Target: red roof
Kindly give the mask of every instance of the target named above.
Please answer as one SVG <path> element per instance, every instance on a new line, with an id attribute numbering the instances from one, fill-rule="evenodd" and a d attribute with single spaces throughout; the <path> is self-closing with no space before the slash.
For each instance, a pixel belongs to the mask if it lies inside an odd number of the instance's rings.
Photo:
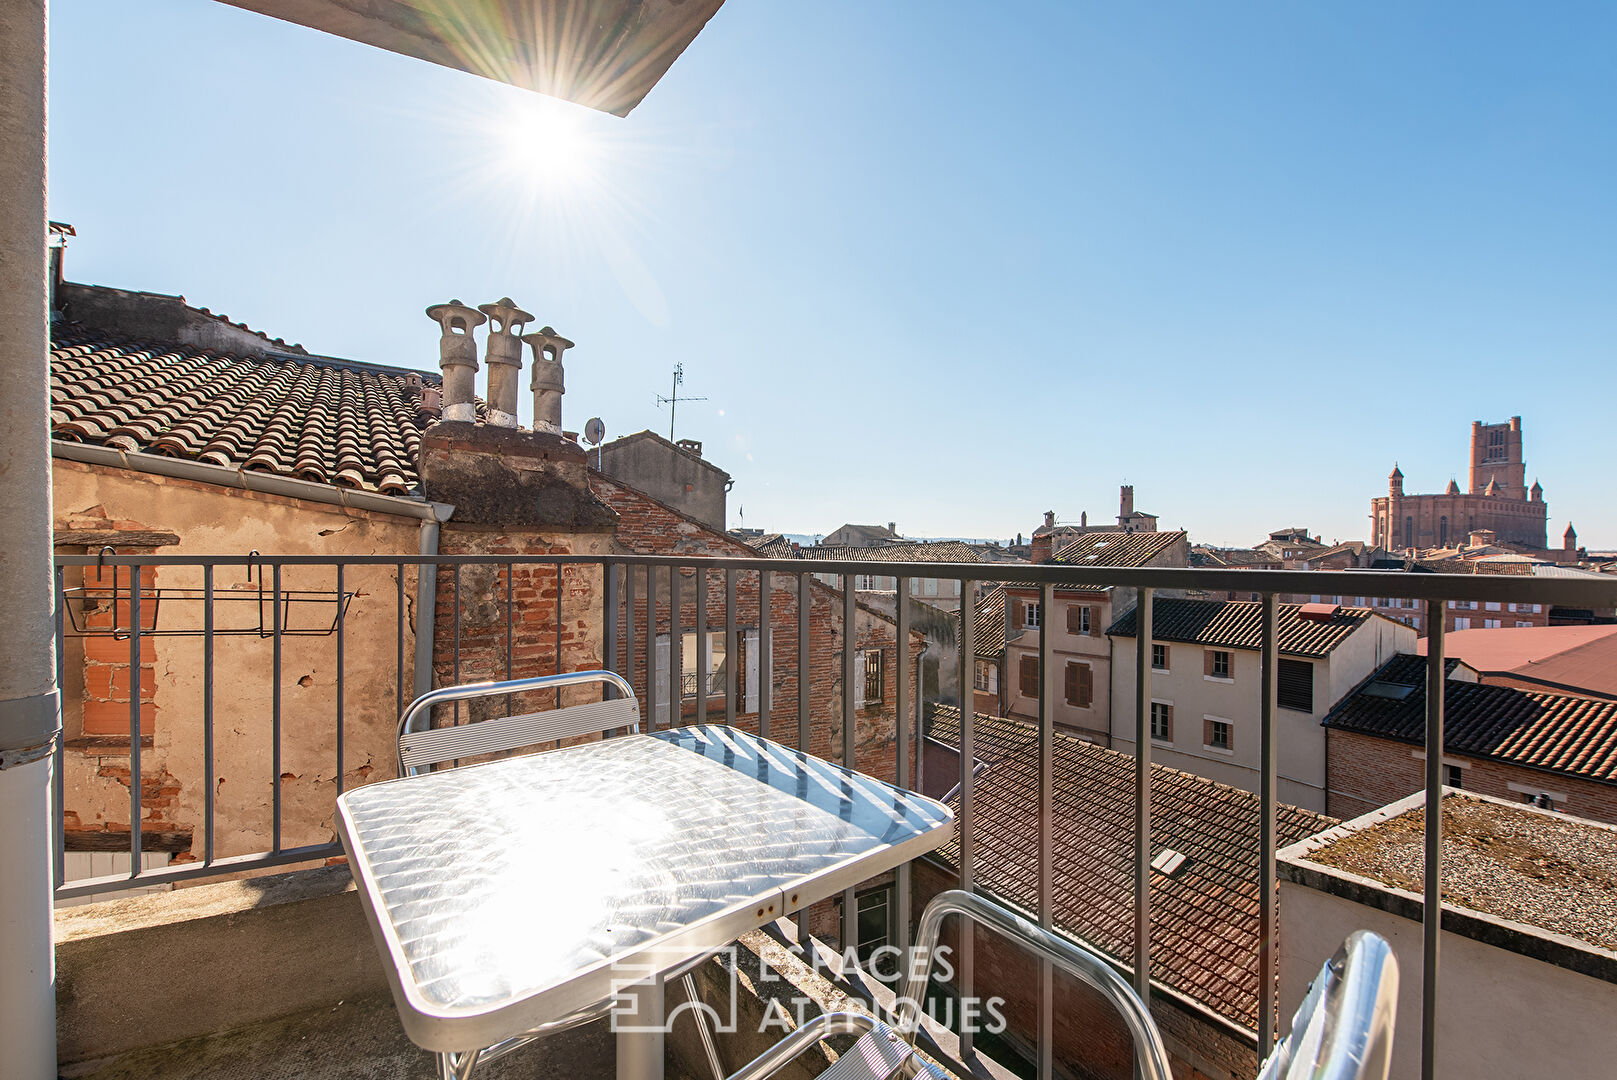
<path id="1" fill-rule="evenodd" d="M 1599 696 L 1617 698 L 1617 625 L 1592 625 L 1478 629 L 1454 631 L 1445 636 L 1445 655 L 1459 658 L 1485 676 L 1506 676 L 1576 693 L 1585 692 Z M 1422 638 L 1417 645 L 1420 654 L 1426 653 L 1426 639 Z"/>

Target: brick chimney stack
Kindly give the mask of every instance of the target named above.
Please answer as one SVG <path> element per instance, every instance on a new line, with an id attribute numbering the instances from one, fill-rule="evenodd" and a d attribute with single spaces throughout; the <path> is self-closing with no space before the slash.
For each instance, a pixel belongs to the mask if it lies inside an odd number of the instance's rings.
<path id="1" fill-rule="evenodd" d="M 1055 527 L 1055 511 L 1045 511 L 1043 526 L 1035 530 L 1030 540 L 1030 562 L 1036 564 L 1050 563 L 1053 553 L 1053 534 Z"/>
<path id="2" fill-rule="evenodd" d="M 440 365 L 443 372 L 443 420 L 475 422 L 475 377 L 478 366 L 476 341 L 472 331 L 486 321 L 486 316 L 456 299 L 446 304 L 438 304 L 426 309 L 426 314 L 443 328 L 440 343 Z"/>
<path id="3" fill-rule="evenodd" d="M 533 430 L 561 435 L 562 399 L 564 392 L 563 352 L 574 346 L 573 342 L 561 337 L 547 325 L 537 332 L 523 335 L 522 340 L 533 346 L 534 356 L 531 386 L 534 397 L 534 413 Z"/>
<path id="4" fill-rule="evenodd" d="M 522 363 L 522 330 L 534 319 L 532 315 L 516 307 L 508 296 L 496 302 L 479 305 L 479 310 L 489 319 L 490 327 L 486 349 L 486 360 L 489 366 L 487 403 L 489 424 L 496 427 L 517 428 L 519 374 Z"/>

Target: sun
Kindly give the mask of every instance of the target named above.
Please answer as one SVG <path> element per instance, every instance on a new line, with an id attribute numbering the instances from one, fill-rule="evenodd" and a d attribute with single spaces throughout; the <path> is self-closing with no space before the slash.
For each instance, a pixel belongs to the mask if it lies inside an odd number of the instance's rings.
<path id="1" fill-rule="evenodd" d="M 510 101 L 497 122 L 500 164 L 534 187 L 556 191 L 575 189 L 594 177 L 601 163 L 601 144 L 591 129 L 583 107 L 535 94 L 524 94 Z"/>

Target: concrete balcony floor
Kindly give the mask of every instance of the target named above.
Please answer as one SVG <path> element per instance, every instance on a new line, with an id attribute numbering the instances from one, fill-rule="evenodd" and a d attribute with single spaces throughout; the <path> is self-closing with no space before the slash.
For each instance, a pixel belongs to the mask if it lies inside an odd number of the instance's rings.
<path id="1" fill-rule="evenodd" d="M 237 1030 L 135 1051 L 114 1058 L 76 1064 L 62 1069 L 63 1080 L 324 1080 L 436 1080 L 435 1057 L 410 1043 L 401 1028 L 390 996 L 384 992 Z M 614 1040 L 604 1020 L 547 1038 L 477 1070 L 478 1080 L 510 1080 L 565 1077 L 569 1080 L 611 1080 L 614 1076 Z M 699 1080 L 683 1075 L 671 1059 L 667 1080 Z"/>

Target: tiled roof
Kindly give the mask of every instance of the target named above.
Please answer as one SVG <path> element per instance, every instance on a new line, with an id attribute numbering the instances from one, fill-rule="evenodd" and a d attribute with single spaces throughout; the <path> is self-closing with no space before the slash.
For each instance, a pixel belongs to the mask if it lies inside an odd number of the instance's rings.
<path id="1" fill-rule="evenodd" d="M 756 555 L 773 558 L 793 558 L 793 543 L 781 533 L 769 533 L 755 540 L 747 541 L 748 545 L 753 548 Z"/>
<path id="2" fill-rule="evenodd" d="M 793 555 L 806 559 L 840 561 L 888 561 L 954 563 L 977 563 L 983 561 L 981 554 L 970 545 L 956 541 L 938 541 L 927 543 L 886 543 L 872 547 L 817 545 L 800 547 Z"/>
<path id="3" fill-rule="evenodd" d="M 1248 601 L 1221 601 L 1163 598 L 1155 598 L 1152 613 L 1152 639 L 1158 641 L 1191 643 L 1219 647 L 1257 650 L 1261 648 L 1261 603 Z M 1280 604 L 1278 612 L 1278 642 L 1281 653 L 1312 657 L 1325 657 L 1370 618 L 1378 617 L 1370 609 L 1340 607 L 1332 616 L 1317 620 L 1300 616 L 1302 605 Z M 1132 609 L 1107 629 L 1110 636 L 1133 637 L 1136 633 L 1136 611 Z"/>
<path id="4" fill-rule="evenodd" d="M 1005 604 L 1006 596 L 1003 586 L 995 585 L 977 601 L 974 614 L 973 645 L 976 658 L 984 660 L 998 659 L 1004 655 L 1006 640 L 1005 634 L 1006 624 Z"/>
<path id="5" fill-rule="evenodd" d="M 1257 1025 L 1259 920 L 1258 839 L 1259 802 L 1255 795 L 1161 765 L 1152 765 L 1153 854 L 1169 849 L 1187 856 L 1176 873 L 1152 875 L 1152 955 L 1154 980 L 1251 1029 Z M 1133 948 L 1134 758 L 1058 732 L 1054 742 L 1054 917 L 1058 926 L 1128 964 Z M 976 753 L 987 766 L 974 783 L 973 828 L 977 882 L 986 891 L 1028 910 L 1036 910 L 1039 859 L 1037 727 L 1028 722 L 978 715 L 974 724 Z M 1335 825 L 1333 818 L 1277 803 L 1277 841 L 1283 847 Z M 958 746 L 960 714 L 956 707 L 937 706 L 930 731 L 938 740 Z M 958 838 L 938 851 L 953 866 L 959 857 Z"/>
<path id="6" fill-rule="evenodd" d="M 1448 680 L 1444 692 L 1444 738 L 1446 751 L 1558 772 L 1588 780 L 1617 784 L 1617 702 L 1554 694 L 1529 692 L 1509 687 Z M 1424 659 L 1399 655 L 1382 668 L 1371 681 L 1396 682 L 1412 687 L 1409 695 L 1399 698 L 1368 693 L 1369 683 L 1344 699 L 1325 719 L 1325 726 L 1419 744 L 1424 742 L 1425 712 L 1425 681 L 1410 675 L 1410 665 L 1424 665 Z"/>
<path id="7" fill-rule="evenodd" d="M 1071 566 L 1133 568 L 1147 566 L 1178 543 L 1185 541 L 1187 534 L 1182 531 L 1147 533 L 1129 533 L 1121 531 L 1099 531 L 1083 534 L 1061 547 L 1052 557 L 1051 563 Z M 1104 592 L 1107 586 L 1083 584 L 1057 585 L 1059 592 Z M 1038 585 L 1010 586 L 1020 592 L 1038 591 Z"/>
<path id="8" fill-rule="evenodd" d="M 417 411 L 422 387 L 440 383 L 438 375 L 314 358 L 235 356 L 193 346 L 137 342 L 70 323 L 52 327 L 51 394 L 52 437 L 271 473 L 328 484 L 401 495 L 418 488 L 416 462 L 421 430 L 433 418 Z"/>

